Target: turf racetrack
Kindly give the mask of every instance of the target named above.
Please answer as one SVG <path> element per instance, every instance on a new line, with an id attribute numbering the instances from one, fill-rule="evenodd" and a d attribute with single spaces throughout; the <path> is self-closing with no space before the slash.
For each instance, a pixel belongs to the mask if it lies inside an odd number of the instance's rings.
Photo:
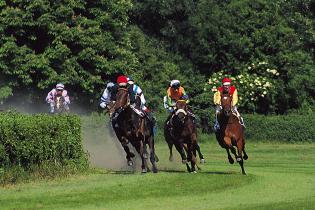
<path id="1" fill-rule="evenodd" d="M 134 173 L 126 172 L 112 172 L 100 169 L 88 175 L 75 176 L 68 178 L 49 181 L 40 181 L 33 183 L 21 184 L 0 188 L 0 199 L 1 209 L 124 209 L 229 209 L 295 209 L 315 209 L 315 144 L 302 144 L 258 143 L 247 142 L 247 151 L 249 158 L 245 163 L 246 176 L 241 175 L 239 164 L 229 165 L 225 151 L 219 147 L 213 140 L 209 143 L 200 145 L 206 159 L 205 165 L 201 165 L 202 170 L 195 174 L 190 174 L 185 171 L 186 167 L 180 163 L 178 154 L 174 150 L 175 158 L 173 163 L 168 162 L 168 149 L 164 141 L 157 144 L 156 148 L 160 161 L 158 165 L 160 172 L 156 174 L 149 173 L 144 175 L 138 172 Z"/>

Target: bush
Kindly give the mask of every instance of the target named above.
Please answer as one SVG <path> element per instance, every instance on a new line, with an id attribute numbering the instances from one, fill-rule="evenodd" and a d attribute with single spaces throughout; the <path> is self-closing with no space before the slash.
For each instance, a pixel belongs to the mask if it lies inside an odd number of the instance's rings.
<path id="1" fill-rule="evenodd" d="M 307 115 L 287 115 L 275 116 L 253 115 L 244 115 L 244 119 L 246 124 L 245 138 L 249 139 L 260 140 L 268 140 L 275 141 L 273 140 L 288 142 L 299 142 L 304 141 L 311 142 L 315 142 L 315 130 L 314 126 L 315 122 L 315 114 L 314 113 Z"/>
<path id="2" fill-rule="evenodd" d="M 58 165 L 64 166 L 71 165 L 75 165 L 79 167 L 88 166 L 88 162 L 87 157 L 83 150 L 82 144 L 81 127 L 80 117 L 73 115 L 49 115 L 45 114 L 31 115 L 22 114 L 15 112 L 6 112 L 0 114 L 0 167 L 7 168 L 15 166 L 20 166 L 25 169 L 29 169 L 34 165 L 40 166 L 49 162 Z"/>

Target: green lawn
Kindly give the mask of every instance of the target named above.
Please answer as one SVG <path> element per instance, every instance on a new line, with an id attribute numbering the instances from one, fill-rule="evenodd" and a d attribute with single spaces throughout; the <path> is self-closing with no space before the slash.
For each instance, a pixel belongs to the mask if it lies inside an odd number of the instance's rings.
<path id="1" fill-rule="evenodd" d="M 168 160 L 168 149 L 164 141 L 157 144 L 157 152 L 160 158 L 159 166 L 160 172 L 156 174 L 149 173 L 144 175 L 138 172 L 134 173 L 126 172 L 114 172 L 103 170 L 97 170 L 89 175 L 75 176 L 69 178 L 50 181 L 41 181 L 0 188 L 0 209 L 138 209 L 245 209 L 315 209 L 315 144 L 305 144 L 251 143 L 247 142 L 247 151 L 249 158 L 245 163 L 246 176 L 241 175 L 239 164 L 229 165 L 225 152 L 213 140 L 208 143 L 200 144 L 206 159 L 206 165 L 201 165 L 202 170 L 195 174 L 190 174 L 185 171 L 185 166 L 181 164 L 176 151 L 176 159 L 172 164 Z"/>

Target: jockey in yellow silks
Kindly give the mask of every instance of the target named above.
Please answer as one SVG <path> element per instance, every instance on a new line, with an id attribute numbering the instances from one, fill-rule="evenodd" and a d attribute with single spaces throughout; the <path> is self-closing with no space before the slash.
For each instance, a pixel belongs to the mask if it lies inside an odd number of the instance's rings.
<path id="1" fill-rule="evenodd" d="M 222 86 L 220 86 L 214 96 L 213 100 L 216 107 L 215 118 L 215 123 L 214 128 L 216 131 L 220 129 L 220 127 L 218 121 L 218 113 L 222 110 L 221 103 L 221 95 L 224 93 L 229 93 L 229 94 L 232 98 L 232 110 L 240 120 L 240 124 L 244 126 L 244 122 L 237 109 L 238 95 L 238 94 L 237 90 L 235 86 L 231 85 L 232 81 L 230 78 L 224 78 L 222 81 Z"/>

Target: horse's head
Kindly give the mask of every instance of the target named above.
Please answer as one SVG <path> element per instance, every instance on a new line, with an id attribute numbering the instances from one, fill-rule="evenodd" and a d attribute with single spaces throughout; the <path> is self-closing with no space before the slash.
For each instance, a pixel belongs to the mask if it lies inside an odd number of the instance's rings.
<path id="1" fill-rule="evenodd" d="M 111 117 L 112 115 L 115 111 L 119 109 L 123 109 L 129 105 L 129 101 L 128 92 L 127 88 L 120 87 L 122 88 L 119 88 L 117 93 L 116 96 L 116 100 L 113 104 L 109 109 L 109 113 Z"/>
<path id="2" fill-rule="evenodd" d="M 223 111 L 224 115 L 226 116 L 230 116 L 232 112 L 232 97 L 228 94 L 222 94 L 221 99 L 221 104 Z"/>
<path id="3" fill-rule="evenodd" d="M 65 111 L 64 103 L 65 101 L 64 97 L 61 95 L 56 95 L 56 97 L 54 99 L 54 107 L 55 113 L 61 113 Z"/>
<path id="4" fill-rule="evenodd" d="M 176 115 L 182 124 L 186 121 L 185 120 L 187 115 L 187 105 L 185 100 L 178 100 L 176 103 L 175 108 L 176 112 L 175 110 L 175 117 Z"/>

